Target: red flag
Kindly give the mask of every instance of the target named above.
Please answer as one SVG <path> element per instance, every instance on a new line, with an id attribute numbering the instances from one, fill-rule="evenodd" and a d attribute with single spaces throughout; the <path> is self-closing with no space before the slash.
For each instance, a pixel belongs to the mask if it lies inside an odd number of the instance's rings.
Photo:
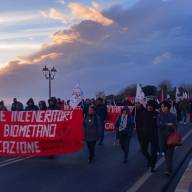
<path id="1" fill-rule="evenodd" d="M 132 96 L 127 96 L 127 99 L 131 104 L 132 100 Z"/>

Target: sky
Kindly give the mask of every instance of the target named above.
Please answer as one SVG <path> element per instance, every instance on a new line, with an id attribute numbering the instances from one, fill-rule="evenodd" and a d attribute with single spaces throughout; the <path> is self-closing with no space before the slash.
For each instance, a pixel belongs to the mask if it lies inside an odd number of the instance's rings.
<path id="1" fill-rule="evenodd" d="M 163 80 L 171 80 L 174 85 L 182 83 L 191 83 L 192 39 L 192 26 L 190 21 L 192 17 L 192 1 L 188 0 L 88 0 L 40 0 L 27 1 L 25 0 L 7 0 L 1 2 L 0 9 L 0 84 L 1 90 L 0 99 L 10 101 L 14 96 L 23 101 L 30 97 L 40 99 L 48 98 L 48 82 L 44 77 L 42 73 L 42 69 L 46 64 L 50 69 L 54 66 L 57 70 L 56 78 L 52 82 L 52 95 L 63 98 L 69 98 L 75 85 L 78 83 L 84 92 L 85 97 L 92 97 L 99 91 L 105 91 L 106 94 L 117 93 L 130 84 L 136 83 L 147 84 L 156 84 Z"/>

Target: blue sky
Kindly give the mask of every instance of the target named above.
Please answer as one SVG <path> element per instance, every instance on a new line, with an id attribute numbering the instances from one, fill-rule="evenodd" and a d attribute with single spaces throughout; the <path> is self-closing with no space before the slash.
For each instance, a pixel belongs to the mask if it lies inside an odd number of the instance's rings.
<path id="1" fill-rule="evenodd" d="M 64 28 L 68 28 L 75 23 L 80 21 L 73 19 L 68 19 L 65 23 L 60 20 L 49 19 L 44 17 L 41 12 L 48 12 L 51 8 L 65 15 L 70 16 L 70 10 L 68 6 L 71 2 L 81 3 L 86 6 L 90 6 L 94 3 L 102 7 L 102 9 L 107 9 L 112 6 L 116 4 L 122 5 L 125 7 L 129 6 L 136 2 L 135 0 L 111 0 L 103 1 L 99 0 L 95 1 L 83 0 L 76 1 L 62 0 L 35 0 L 31 1 L 21 0 L 8 0 L 2 2 L 0 8 L 0 22 L 1 26 L 0 35 L 0 66 L 3 66 L 9 62 L 9 60 L 13 59 L 18 56 L 22 56 L 30 53 L 39 49 L 43 43 L 49 43 L 51 34 L 60 29 Z"/>
<path id="2" fill-rule="evenodd" d="M 192 4 L 191 0 L 98 0 L 93 1 L 85 0 L 72 1 L 52 0 L 35 0 L 31 1 L 21 0 L 8 0 L 1 2 L 0 10 L 0 74 L 1 98 L 10 98 L 14 97 L 23 98 L 31 97 L 44 98 L 47 96 L 47 83 L 41 73 L 41 69 L 45 64 L 51 67 L 54 65 L 58 70 L 57 77 L 53 82 L 53 90 L 55 95 L 59 97 L 69 98 L 72 90 L 76 83 L 79 83 L 87 96 L 94 96 L 97 91 L 104 91 L 107 93 L 117 93 L 129 84 L 136 83 L 149 84 L 156 84 L 162 80 L 169 79 L 176 85 L 180 83 L 191 83 L 191 66 L 192 58 L 191 54 L 192 46 L 192 30 L 190 18 L 192 18 L 192 14 L 191 10 Z"/>

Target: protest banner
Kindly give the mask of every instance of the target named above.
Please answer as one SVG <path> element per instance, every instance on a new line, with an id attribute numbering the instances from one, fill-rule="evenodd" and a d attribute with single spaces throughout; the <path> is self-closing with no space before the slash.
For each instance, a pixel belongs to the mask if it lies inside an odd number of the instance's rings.
<path id="1" fill-rule="evenodd" d="M 115 127 L 115 123 L 117 119 L 117 118 L 120 114 L 123 107 L 124 109 L 124 106 L 107 106 L 108 113 L 107 114 L 107 119 L 105 123 L 105 130 L 110 131 L 114 131 Z M 131 113 L 134 107 L 132 106 L 127 107 L 129 108 L 129 109 Z"/>
<path id="2" fill-rule="evenodd" d="M 10 112 L 0 111 L 0 156 L 44 156 L 60 154 L 68 153 L 77 151 L 82 149 L 83 141 L 83 118 L 81 109 L 76 109 L 72 110 L 57 110 L 49 111 L 51 110 L 43 111 L 16 111 Z"/>

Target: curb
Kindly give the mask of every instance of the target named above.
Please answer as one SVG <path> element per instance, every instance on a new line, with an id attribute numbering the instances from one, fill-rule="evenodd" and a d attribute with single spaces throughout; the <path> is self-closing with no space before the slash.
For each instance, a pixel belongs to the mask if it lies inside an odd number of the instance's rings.
<path id="1" fill-rule="evenodd" d="M 177 186 L 175 192 L 191 192 L 192 190 L 192 158 L 191 158 L 190 162 L 189 162 L 187 167 Z"/>

